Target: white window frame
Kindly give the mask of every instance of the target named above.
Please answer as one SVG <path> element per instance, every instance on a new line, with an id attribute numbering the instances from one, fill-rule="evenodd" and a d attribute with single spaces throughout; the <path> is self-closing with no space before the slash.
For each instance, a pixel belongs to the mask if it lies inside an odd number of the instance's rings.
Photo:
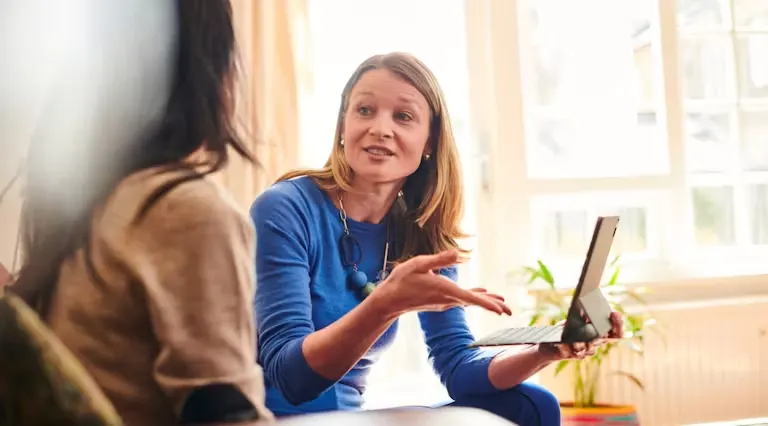
<path id="1" fill-rule="evenodd" d="M 687 170 L 684 137 L 684 104 L 678 47 L 677 4 L 676 0 L 655 0 L 657 22 L 652 37 L 658 59 L 654 63 L 655 83 L 659 92 L 657 119 L 667 141 L 669 169 L 664 175 L 577 179 L 529 179 L 527 169 L 525 105 L 523 99 L 523 75 L 520 52 L 525 40 L 525 19 L 519 19 L 523 0 L 468 0 L 467 17 L 472 129 L 479 148 L 480 187 L 478 191 L 478 242 L 475 255 L 480 257 L 480 280 L 482 284 L 503 291 L 510 291 L 509 272 L 527 261 L 534 245 L 532 204 L 534 197 L 547 194 L 568 196 L 585 192 L 625 191 L 648 190 L 663 194 L 669 207 L 662 222 L 649 217 L 649 226 L 664 226 L 655 236 L 648 235 L 650 249 L 658 248 L 658 259 L 638 263 L 633 281 L 645 284 L 690 283 L 692 279 L 719 277 L 736 281 L 741 276 L 768 278 L 765 260 L 768 256 L 768 250 L 756 249 L 744 260 L 743 249 L 720 249 L 709 252 L 693 247 L 693 215 L 690 205 L 690 187 L 703 179 L 692 179 Z M 736 223 L 744 222 L 744 207 L 737 206 L 737 218 Z M 745 204 L 741 193 L 735 202 Z"/>

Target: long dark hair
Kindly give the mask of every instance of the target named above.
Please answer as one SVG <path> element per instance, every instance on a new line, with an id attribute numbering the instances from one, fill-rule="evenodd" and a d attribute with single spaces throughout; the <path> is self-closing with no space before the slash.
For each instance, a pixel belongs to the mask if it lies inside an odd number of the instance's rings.
<path id="1" fill-rule="evenodd" d="M 45 318 L 62 263 L 79 249 L 84 249 L 86 262 L 90 274 L 97 282 L 101 282 L 90 255 L 91 222 L 94 210 L 103 203 L 119 182 L 129 175 L 144 169 L 156 168 L 160 171 L 180 171 L 179 176 L 153 192 L 140 207 L 139 219 L 162 197 L 177 186 L 221 169 L 227 164 L 228 149 L 253 162 L 253 157 L 237 137 L 233 120 L 236 49 L 230 0 L 176 0 L 175 62 L 171 72 L 169 96 L 160 120 L 141 136 L 119 146 L 107 140 L 88 142 L 72 151 L 67 169 L 78 175 L 73 180 L 81 185 L 73 203 L 61 206 L 60 189 L 51 184 L 48 155 L 51 145 L 32 140 L 27 160 L 21 227 L 23 260 L 18 277 L 11 289 Z M 186 164 L 184 159 L 201 149 L 205 150 L 207 159 L 202 172 Z"/>

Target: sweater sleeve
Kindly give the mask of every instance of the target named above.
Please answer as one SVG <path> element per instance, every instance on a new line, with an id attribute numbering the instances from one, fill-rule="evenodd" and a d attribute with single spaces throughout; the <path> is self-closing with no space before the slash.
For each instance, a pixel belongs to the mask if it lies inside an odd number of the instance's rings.
<path id="1" fill-rule="evenodd" d="M 289 190 L 294 188 L 287 183 L 275 186 L 262 193 L 252 206 L 250 212 L 256 231 L 257 238 L 256 251 L 256 289 L 254 305 L 260 351 L 260 360 L 269 383 L 277 388 L 289 403 L 296 405 L 315 399 L 336 382 L 317 374 L 308 364 L 303 354 L 302 345 L 305 338 L 314 331 L 310 293 L 309 258 L 309 233 L 307 212 L 302 208 L 300 198 Z"/>
<path id="2" fill-rule="evenodd" d="M 224 387 L 233 398 L 221 402 L 222 407 L 242 398 L 232 393 L 233 388 L 246 397 L 263 418 L 271 416 L 264 406 L 263 372 L 255 362 L 254 324 L 250 304 L 253 293 L 253 267 L 249 262 L 253 255 L 253 228 L 246 217 L 222 199 L 212 184 L 201 180 L 180 185 L 157 201 L 142 220 L 127 229 L 115 243 L 121 247 L 122 259 L 140 284 L 147 307 L 152 330 L 159 344 L 153 374 L 156 381 L 164 391 L 179 416 L 186 415 L 186 405 L 199 392 L 206 392 L 214 387 Z"/>
<path id="3" fill-rule="evenodd" d="M 428 349 L 429 357 L 435 370 L 449 394 L 454 400 L 472 396 L 484 395 L 498 392 L 489 379 L 488 370 L 490 361 L 500 352 L 468 347 L 475 340 L 467 324 L 464 309 L 457 307 L 441 312 L 422 312 L 418 314 Z M 455 282 L 457 278 L 457 271 L 455 267 L 441 269 L 441 274 Z"/>

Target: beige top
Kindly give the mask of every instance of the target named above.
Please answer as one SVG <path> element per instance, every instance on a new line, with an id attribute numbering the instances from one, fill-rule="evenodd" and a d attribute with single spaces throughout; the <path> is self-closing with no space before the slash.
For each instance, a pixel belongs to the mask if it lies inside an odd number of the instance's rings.
<path id="1" fill-rule="evenodd" d="M 265 407 L 262 369 L 256 364 L 256 347 L 252 303 L 254 291 L 254 232 L 249 220 L 213 181 L 205 179 L 182 183 L 154 204 L 142 221 L 132 223 L 142 203 L 152 191 L 171 177 L 169 173 L 158 174 L 153 171 L 143 171 L 130 176 L 120 183 L 104 207 L 95 215 L 92 226 L 92 255 L 96 269 L 107 286 L 97 284 L 86 271 L 82 249 L 63 265 L 50 313 L 50 324 L 55 333 L 78 358 L 111 400 L 128 426 L 172 425 L 176 423 L 186 398 L 194 388 L 211 383 L 232 383 L 249 398 L 263 417 L 273 418 Z"/>

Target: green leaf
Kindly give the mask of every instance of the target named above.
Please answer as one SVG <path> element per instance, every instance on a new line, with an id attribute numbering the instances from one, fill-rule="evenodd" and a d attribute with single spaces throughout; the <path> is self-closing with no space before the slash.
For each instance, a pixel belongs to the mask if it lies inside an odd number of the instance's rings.
<path id="1" fill-rule="evenodd" d="M 622 313 L 624 316 L 624 322 L 628 327 L 631 330 L 637 330 L 641 328 L 640 325 L 642 323 L 642 319 L 635 315 L 626 315 L 623 311 Z"/>
<path id="2" fill-rule="evenodd" d="M 569 361 L 567 360 L 562 360 L 557 363 L 557 364 L 554 371 L 554 375 L 557 376 L 569 363 Z"/>
<path id="3" fill-rule="evenodd" d="M 531 317 L 528 325 L 531 326 L 535 325 L 538 322 L 542 315 L 540 312 L 535 312 Z"/>
<path id="4" fill-rule="evenodd" d="M 609 374 L 622 376 L 632 381 L 639 389 L 644 391 L 645 389 L 644 385 L 640 379 L 636 376 L 630 373 L 623 371 L 615 371 Z"/>
<path id="5" fill-rule="evenodd" d="M 614 286 L 617 284 L 620 272 L 620 268 L 616 268 L 613 273 L 607 284 L 607 286 Z"/>
<path id="6" fill-rule="evenodd" d="M 539 270 L 529 266 L 526 266 L 522 269 L 527 273 L 528 277 L 528 282 L 527 284 L 529 285 L 533 283 L 537 280 L 541 278 L 541 274 L 540 274 Z"/>
<path id="7" fill-rule="evenodd" d="M 551 289 L 554 290 L 555 286 L 554 278 L 547 266 L 540 260 L 538 260 L 537 263 L 539 266 L 539 271 L 543 280 L 548 283 Z"/>

